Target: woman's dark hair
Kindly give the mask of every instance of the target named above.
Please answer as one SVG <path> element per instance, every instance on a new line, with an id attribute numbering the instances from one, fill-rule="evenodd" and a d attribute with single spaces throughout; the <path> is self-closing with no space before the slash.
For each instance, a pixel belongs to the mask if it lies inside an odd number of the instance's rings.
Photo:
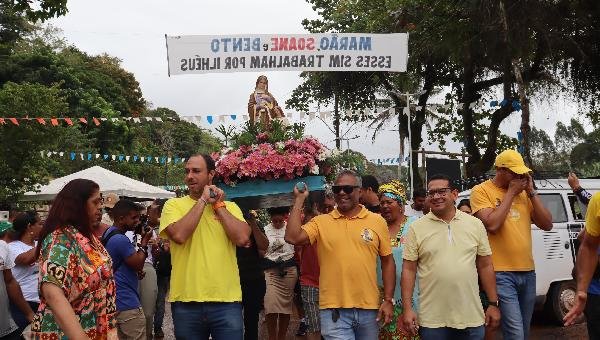
<path id="1" fill-rule="evenodd" d="M 86 179 L 74 179 L 65 185 L 61 191 L 56 196 L 52 204 L 45 222 L 40 234 L 36 252 L 36 256 L 39 256 L 44 239 L 58 228 L 62 228 L 67 226 L 71 226 L 78 230 L 82 235 L 90 239 L 92 238 L 92 226 L 90 223 L 91 218 L 88 216 L 87 201 L 94 193 L 99 191 L 99 185 L 93 181 Z"/>
<path id="2" fill-rule="evenodd" d="M 27 227 L 32 224 L 35 224 L 40 218 L 38 214 L 34 211 L 27 211 L 18 215 L 17 215 L 13 222 L 13 226 L 12 228 L 15 232 L 14 237 L 20 240 L 27 230 Z"/>
<path id="3" fill-rule="evenodd" d="M 463 199 L 458 203 L 457 208 L 458 209 L 463 206 L 466 206 L 470 208 L 468 209 L 471 209 L 470 200 L 468 199 Z"/>

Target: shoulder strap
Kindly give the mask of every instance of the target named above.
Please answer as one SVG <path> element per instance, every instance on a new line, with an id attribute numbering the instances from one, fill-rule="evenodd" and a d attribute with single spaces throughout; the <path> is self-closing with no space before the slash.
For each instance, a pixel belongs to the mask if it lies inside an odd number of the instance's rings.
<path id="1" fill-rule="evenodd" d="M 125 234 L 117 228 L 116 228 L 111 231 L 112 232 L 106 233 L 108 230 L 108 229 L 104 232 L 101 239 L 101 242 L 105 248 L 108 242 L 114 235 L 119 234 Z"/>
<path id="2" fill-rule="evenodd" d="M 125 234 L 120 229 L 116 228 L 111 231 L 107 233 L 108 229 L 104 232 L 101 239 L 101 242 L 105 248 L 109 241 L 114 235 L 119 234 Z M 120 265 L 120 264 L 116 266 L 115 265 L 113 260 L 113 272 L 115 275 L 118 269 L 119 269 Z"/>

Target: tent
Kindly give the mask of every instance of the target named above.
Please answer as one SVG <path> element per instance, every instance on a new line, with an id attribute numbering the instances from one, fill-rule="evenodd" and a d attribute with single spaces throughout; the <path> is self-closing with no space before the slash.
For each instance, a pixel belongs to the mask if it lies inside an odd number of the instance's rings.
<path id="1" fill-rule="evenodd" d="M 65 185 L 70 181 L 74 179 L 80 178 L 92 180 L 99 184 L 101 193 L 113 193 L 122 196 L 145 199 L 166 198 L 174 197 L 175 193 L 171 192 L 119 174 L 103 168 L 99 166 L 93 166 L 93 167 L 62 177 L 52 180 L 49 184 L 39 187 L 37 192 L 26 192 L 21 200 L 24 201 L 41 201 L 52 200 Z"/>

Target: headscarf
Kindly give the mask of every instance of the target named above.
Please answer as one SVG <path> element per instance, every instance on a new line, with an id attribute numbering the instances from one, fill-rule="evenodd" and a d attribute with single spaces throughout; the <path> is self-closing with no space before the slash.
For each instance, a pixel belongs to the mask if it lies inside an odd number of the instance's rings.
<path id="1" fill-rule="evenodd" d="M 380 185 L 379 188 L 378 193 L 382 195 L 395 200 L 401 205 L 405 204 L 407 201 L 406 191 L 404 185 L 398 180 L 391 180 L 393 181 Z"/>
<path id="2" fill-rule="evenodd" d="M 12 223 L 7 221 L 0 221 L 0 233 L 6 232 L 7 231 L 11 229 L 12 229 Z"/>

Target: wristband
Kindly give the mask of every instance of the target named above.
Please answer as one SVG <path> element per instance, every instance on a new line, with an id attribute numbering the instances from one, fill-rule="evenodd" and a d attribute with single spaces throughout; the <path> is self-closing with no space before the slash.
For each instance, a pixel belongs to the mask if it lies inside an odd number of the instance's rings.
<path id="1" fill-rule="evenodd" d="M 220 208 L 225 208 L 226 206 L 225 202 L 223 201 L 219 201 L 212 204 L 213 210 L 215 210 L 215 211 L 219 209 Z"/>
<path id="2" fill-rule="evenodd" d="M 204 203 L 205 206 L 207 203 L 207 201 L 201 197 L 200 197 L 197 202 L 201 202 L 200 201 Z"/>

